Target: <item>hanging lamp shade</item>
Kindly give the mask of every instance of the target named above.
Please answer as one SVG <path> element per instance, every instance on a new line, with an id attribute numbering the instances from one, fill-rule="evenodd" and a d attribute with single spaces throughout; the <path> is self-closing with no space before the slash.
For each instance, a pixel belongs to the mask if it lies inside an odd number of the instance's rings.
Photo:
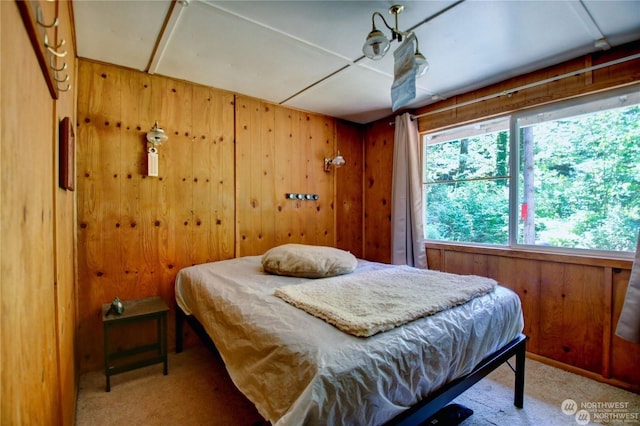
<path id="1" fill-rule="evenodd" d="M 375 28 L 368 34 L 362 50 L 364 55 L 370 59 L 374 60 L 378 60 L 382 58 L 386 53 L 389 49 L 390 45 L 389 41 L 383 33 Z"/>
<path id="2" fill-rule="evenodd" d="M 151 130 L 147 133 L 146 137 L 148 142 L 155 146 L 160 145 L 168 139 L 168 137 L 162 128 L 158 126 L 157 120 Z"/>
<path id="3" fill-rule="evenodd" d="M 415 58 L 415 63 L 417 67 L 416 73 L 416 77 L 419 77 L 425 74 L 429 68 L 429 65 L 425 57 L 418 51 L 417 50 L 414 56 Z"/>

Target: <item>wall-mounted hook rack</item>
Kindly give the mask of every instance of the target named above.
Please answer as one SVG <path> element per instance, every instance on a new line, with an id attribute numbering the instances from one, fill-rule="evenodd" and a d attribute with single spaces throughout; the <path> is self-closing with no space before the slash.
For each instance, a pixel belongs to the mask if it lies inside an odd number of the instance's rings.
<path id="1" fill-rule="evenodd" d="M 284 198 L 291 200 L 301 200 L 312 201 L 316 201 L 320 198 L 318 194 L 314 194 L 292 193 L 286 193 Z"/>
<path id="2" fill-rule="evenodd" d="M 46 20 L 45 15 L 48 11 L 55 11 L 56 14 L 59 7 L 58 0 L 48 1 L 44 9 L 38 0 L 16 0 L 17 5 L 30 40 L 48 88 L 53 99 L 58 99 L 58 92 L 63 92 L 71 90 L 71 86 L 68 82 L 69 76 L 62 78 L 56 73 L 67 69 L 66 61 L 61 67 L 58 66 L 57 58 L 64 58 L 68 53 L 68 51 L 60 51 L 61 47 L 65 45 L 66 41 L 64 39 L 57 41 L 49 39 L 48 30 L 59 27 L 60 23 L 58 16 L 56 16 L 51 20 Z M 61 88 L 59 83 L 67 83 L 65 87 Z"/>

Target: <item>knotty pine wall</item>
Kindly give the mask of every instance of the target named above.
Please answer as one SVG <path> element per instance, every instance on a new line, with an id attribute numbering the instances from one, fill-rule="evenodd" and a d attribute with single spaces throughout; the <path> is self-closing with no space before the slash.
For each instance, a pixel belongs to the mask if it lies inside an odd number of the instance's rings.
<path id="1" fill-rule="evenodd" d="M 536 253 L 493 248 L 465 247 L 431 243 L 428 247 L 429 268 L 460 274 L 472 274 L 490 277 L 515 291 L 522 301 L 525 320 L 525 333 L 528 337 L 527 350 L 536 358 L 589 377 L 640 393 L 640 345 L 628 342 L 615 336 L 615 329 L 622 307 L 632 263 L 628 261 L 605 259 L 594 259 L 577 256 L 560 256 L 556 254 Z"/>
<path id="2" fill-rule="evenodd" d="M 534 357 L 590 377 L 640 393 L 640 345 L 627 342 L 614 335 L 630 274 L 632 262 L 514 251 L 427 243 L 429 268 L 463 274 L 471 273 L 495 278 L 504 285 L 516 291 L 522 300 L 525 318 L 525 333 L 529 336 L 528 350 Z M 640 82 L 640 59 L 578 75 L 494 99 L 455 108 L 456 104 L 584 68 L 640 52 L 640 43 L 633 43 L 607 51 L 596 53 L 443 101 L 415 111 L 416 116 L 452 106 L 448 111 L 429 114 L 419 119 L 420 132 L 436 130 L 573 97 Z M 394 128 L 389 125 L 390 117 L 368 124 L 365 134 L 364 204 L 365 224 L 365 258 L 385 262 L 390 262 L 390 205 Z"/>
<path id="3" fill-rule="evenodd" d="M 70 20 L 70 2 L 42 2 L 44 20 L 51 23 L 56 15 L 61 19 L 57 29 L 48 29 L 50 40 L 66 40 L 67 55 L 65 59 L 72 89 L 59 95 L 55 101 L 50 94 L 15 1 L 1 1 L 0 6 L 0 182 L 1 189 L 0 218 L 0 345 L 0 425 L 69 425 L 74 423 L 77 380 L 75 349 L 75 248 L 74 193 L 58 188 L 58 123 L 65 115 L 75 121 L 75 57 Z"/>
<path id="4" fill-rule="evenodd" d="M 84 60 L 79 61 L 78 137 L 78 291 L 80 368 L 82 372 L 102 366 L 102 336 L 100 306 L 116 297 L 130 299 L 159 294 L 173 310 L 175 275 L 180 268 L 200 263 L 249 255 L 258 255 L 278 244 L 293 243 L 337 246 L 362 256 L 362 130 L 359 126 L 323 116 L 290 109 L 248 97 L 194 84 Z M 156 119 L 170 138 L 159 148 L 159 177 L 146 177 L 146 134 Z M 347 165 L 329 173 L 323 172 L 323 158 L 339 151 L 346 157 Z M 289 192 L 319 194 L 318 201 L 287 200 L 284 195 Z M 170 347 L 174 341 L 174 329 L 170 327 Z M 133 337 L 125 334 L 121 345 Z"/>

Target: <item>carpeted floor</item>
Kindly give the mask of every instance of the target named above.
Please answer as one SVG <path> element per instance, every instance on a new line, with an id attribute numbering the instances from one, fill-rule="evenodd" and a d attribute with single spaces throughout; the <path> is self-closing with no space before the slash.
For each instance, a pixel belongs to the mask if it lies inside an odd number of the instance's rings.
<path id="1" fill-rule="evenodd" d="M 101 371 L 81 375 L 77 407 L 77 426 L 124 425 L 173 425 L 250 426 L 262 423 L 262 419 L 253 406 L 234 386 L 221 363 L 205 347 L 196 347 L 179 354 L 172 353 L 169 357 L 169 376 L 162 375 L 162 364 L 111 377 L 111 392 L 105 392 L 105 377 Z M 524 409 L 520 410 L 513 406 L 513 374 L 507 365 L 503 365 L 454 401 L 474 410 L 474 414 L 459 424 L 463 426 L 498 425 L 503 426 L 547 426 L 580 425 L 598 423 L 613 425 L 640 424 L 640 395 L 600 383 L 527 359 Z M 563 401 L 571 399 L 576 403 L 573 414 L 564 414 L 562 408 Z M 626 414 L 626 420 L 609 421 L 614 414 Z M 616 407 L 604 403 L 615 403 Z M 586 409 L 586 413 L 575 410 Z"/>

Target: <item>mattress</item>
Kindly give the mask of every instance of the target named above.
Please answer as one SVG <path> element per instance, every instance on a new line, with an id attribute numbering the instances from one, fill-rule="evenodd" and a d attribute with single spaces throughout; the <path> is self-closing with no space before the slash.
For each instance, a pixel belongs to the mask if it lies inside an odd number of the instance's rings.
<path id="1" fill-rule="evenodd" d="M 263 271 L 259 256 L 250 256 L 188 267 L 178 272 L 176 279 L 176 302 L 186 314 L 195 316 L 213 340 L 235 385 L 252 402 L 263 417 L 274 425 L 332 424 L 369 425 L 383 424 L 448 382 L 469 373 L 484 358 L 517 337 L 523 331 L 523 319 L 520 301 L 516 293 L 499 285 L 491 292 L 456 307 L 367 338 L 357 337 L 343 332 L 326 322 L 290 305 L 273 294 L 278 287 L 306 282 L 310 279 L 272 275 Z M 392 265 L 359 260 L 354 274 L 397 267 Z"/>

